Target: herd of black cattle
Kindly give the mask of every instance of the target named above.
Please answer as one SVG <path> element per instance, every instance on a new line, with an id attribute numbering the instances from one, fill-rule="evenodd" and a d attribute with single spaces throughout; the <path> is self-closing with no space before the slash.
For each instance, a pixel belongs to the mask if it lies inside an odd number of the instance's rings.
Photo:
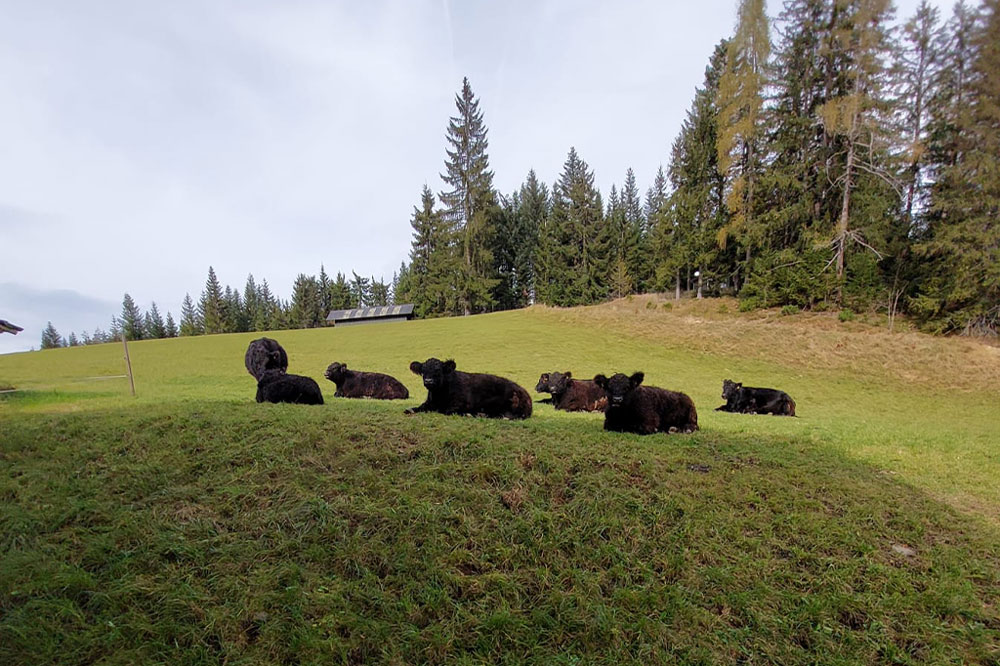
<path id="1" fill-rule="evenodd" d="M 605 417 L 604 430 L 645 434 L 660 432 L 692 432 L 698 429 L 697 413 L 691 398 L 683 393 L 643 385 L 644 373 L 637 372 L 630 376 L 619 373 L 610 377 L 600 374 L 589 380 L 575 380 L 570 372 L 542 373 L 535 391 L 552 394 L 548 401 L 557 409 L 569 411 L 604 411 Z M 410 414 L 430 411 L 453 415 L 466 415 L 513 419 L 526 419 L 532 414 L 532 400 L 527 391 L 513 381 L 494 375 L 458 371 L 453 360 L 443 361 L 431 357 L 428 361 L 410 363 L 410 371 L 421 376 L 428 395 L 424 403 L 404 412 Z M 256 402 L 324 404 L 320 386 L 311 378 L 287 373 L 288 357 L 281 345 L 273 339 L 261 338 L 251 342 L 244 357 L 247 370 L 258 382 Z M 409 397 L 408 389 L 394 377 L 380 373 L 349 370 L 346 364 L 336 362 L 329 365 L 324 375 L 338 387 L 334 397 L 386 399 L 405 399 Z M 749 414 L 795 415 L 795 403 L 787 393 L 774 389 L 747 387 L 727 379 L 723 383 L 722 397 L 728 402 L 715 410 Z"/>

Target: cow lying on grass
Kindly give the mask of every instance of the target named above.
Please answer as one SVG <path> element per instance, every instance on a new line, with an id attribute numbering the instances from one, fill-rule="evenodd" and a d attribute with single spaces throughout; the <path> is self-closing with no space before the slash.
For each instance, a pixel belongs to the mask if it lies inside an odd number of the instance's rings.
<path id="1" fill-rule="evenodd" d="M 556 409 L 568 411 L 603 411 L 607 403 L 606 391 L 590 380 L 576 380 L 572 378 L 572 373 L 568 371 L 564 373 L 555 372 L 542 374 L 535 388 L 536 392 L 547 392 L 552 394 L 551 400 L 542 400 L 551 402 Z"/>
<path id="2" fill-rule="evenodd" d="M 483 416 L 493 418 L 524 419 L 532 414 L 532 401 L 527 391 L 512 381 L 495 375 L 457 371 L 453 359 L 443 362 L 434 357 L 422 363 L 415 361 L 409 366 L 412 372 L 421 376 L 428 393 L 426 401 L 418 407 L 407 409 L 404 414 L 432 411 L 444 414 Z"/>
<path id="3" fill-rule="evenodd" d="M 325 373 L 326 377 L 338 387 L 334 397 L 386 399 L 405 399 L 409 397 L 408 389 L 398 380 L 391 376 L 382 373 L 353 371 L 348 369 L 346 364 L 335 362 L 329 365 Z"/>
<path id="4" fill-rule="evenodd" d="M 309 377 L 289 374 L 277 369 L 270 369 L 264 371 L 258 381 L 258 387 L 256 397 L 256 402 L 289 403 L 319 405 L 324 404 L 322 394 L 316 381 Z"/>
<path id="5" fill-rule="evenodd" d="M 605 415 L 604 429 L 610 431 L 649 434 L 657 432 L 679 432 L 690 433 L 698 429 L 696 409 L 690 397 L 685 394 L 655 387 L 641 386 L 645 375 L 641 372 L 636 372 L 630 377 L 620 373 L 613 375 L 610 379 L 602 375 L 596 375 L 593 382 L 605 390 L 608 400 Z"/>
<path id="6" fill-rule="evenodd" d="M 742 384 L 726 379 L 723 383 L 722 398 L 728 402 L 715 410 L 738 413 L 764 414 L 795 416 L 795 403 L 789 395 L 783 391 L 767 388 L 744 387 Z"/>
<path id="7" fill-rule="evenodd" d="M 245 364 L 248 371 L 258 381 L 266 370 L 279 370 L 283 372 L 287 371 L 288 363 L 288 358 L 285 351 L 278 342 L 269 338 L 263 337 L 250 342 L 245 357 Z"/>

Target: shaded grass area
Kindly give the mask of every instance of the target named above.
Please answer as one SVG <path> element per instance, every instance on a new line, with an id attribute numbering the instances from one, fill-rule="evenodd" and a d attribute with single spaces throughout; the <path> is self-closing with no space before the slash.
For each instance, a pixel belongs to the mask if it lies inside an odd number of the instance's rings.
<path id="1" fill-rule="evenodd" d="M 427 415 L 403 417 L 401 404 L 338 401 L 336 407 L 310 408 L 208 399 L 61 413 L 43 408 L 0 412 L 4 440 L 0 456 L 0 663 L 608 663 L 995 663 L 1000 655 L 1000 539 L 995 527 L 958 512 L 884 470 L 860 463 L 806 433 L 758 430 L 773 421 L 722 420 L 693 436 L 643 437 L 602 433 L 599 415 L 565 415 L 537 405 L 537 418 L 517 423 Z M 900 555 L 892 546 L 907 546 L 916 554 Z"/>

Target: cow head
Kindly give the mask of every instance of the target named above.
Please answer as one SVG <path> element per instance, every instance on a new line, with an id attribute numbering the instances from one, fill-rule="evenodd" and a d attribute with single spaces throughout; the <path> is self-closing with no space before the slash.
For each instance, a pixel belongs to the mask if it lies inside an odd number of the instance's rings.
<path id="1" fill-rule="evenodd" d="M 551 393 L 555 395 L 560 395 L 564 393 L 569 389 L 572 376 L 571 372 L 567 372 L 565 373 L 554 372 L 550 376 L 549 384 Z"/>
<path id="2" fill-rule="evenodd" d="M 536 385 L 535 390 L 537 392 L 551 392 L 550 381 L 550 373 L 542 373 Z"/>
<path id="3" fill-rule="evenodd" d="M 734 382 L 726 378 L 723 383 L 722 398 L 728 401 L 733 397 L 737 395 L 742 387 L 742 383 Z"/>
<path id="4" fill-rule="evenodd" d="M 415 374 L 421 375 L 425 387 L 432 389 L 445 385 L 449 381 L 451 374 L 455 371 L 456 365 L 454 360 L 442 361 L 433 357 L 422 363 L 415 361 L 410 364 L 411 371 Z"/>
<path id="5" fill-rule="evenodd" d="M 343 381 L 347 373 L 347 365 L 338 362 L 334 362 L 329 365 L 325 372 L 325 377 L 335 383 L 339 383 Z"/>
<path id="6" fill-rule="evenodd" d="M 613 375 L 610 379 L 601 374 L 594 377 L 594 382 L 607 393 L 609 407 L 619 406 L 623 403 L 626 396 L 640 386 L 644 378 L 644 373 L 637 372 L 630 376 L 620 373 Z"/>

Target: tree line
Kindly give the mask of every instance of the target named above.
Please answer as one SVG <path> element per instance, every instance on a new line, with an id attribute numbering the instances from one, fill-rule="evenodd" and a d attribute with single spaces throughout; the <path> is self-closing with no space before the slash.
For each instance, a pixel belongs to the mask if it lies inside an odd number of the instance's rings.
<path id="1" fill-rule="evenodd" d="M 743 309 L 779 306 L 821 309 L 907 313 L 926 330 L 940 333 L 995 334 L 1000 323 L 1000 226 L 1000 0 L 985 0 L 978 7 L 959 0 L 946 21 L 926 0 L 898 27 L 891 0 L 786 0 L 776 21 L 766 16 L 764 0 L 739 0 L 735 32 L 717 44 L 666 160 L 643 195 L 630 168 L 605 196 L 595 185 L 594 169 L 571 147 L 560 174 L 550 187 L 531 169 L 516 191 L 504 195 L 494 188 L 485 116 L 467 78 L 455 98 L 456 112 L 446 127 L 445 188 L 437 194 L 425 183 L 411 217 L 411 250 L 389 285 L 372 279 L 298 275 L 287 303 L 250 277 L 244 290 L 221 289 L 212 269 L 198 305 L 186 295 L 179 325 L 159 324 L 155 305 L 142 316 L 127 297 L 108 334 L 98 331 L 82 340 L 101 341 L 122 331 L 130 338 L 196 334 L 318 326 L 330 309 L 364 304 L 413 303 L 418 317 L 462 315 L 522 307 L 535 302 L 561 306 L 580 305 L 647 291 L 738 296 Z"/>
<path id="2" fill-rule="evenodd" d="M 91 333 L 85 331 L 78 337 L 74 332 L 64 339 L 50 322 L 42 332 L 41 349 L 102 343 L 119 340 L 124 336 L 129 341 L 222 333 L 246 332 L 318 327 L 323 325 L 330 310 L 393 304 L 394 284 L 372 277 L 363 277 L 352 271 L 350 279 L 340 272 L 330 278 L 322 265 L 318 276 L 299 274 L 293 282 L 291 300 L 283 300 L 273 294 L 266 279 L 256 282 L 252 274 L 248 277 L 242 292 L 227 285 L 223 290 L 214 270 L 210 265 L 205 286 L 196 302 L 186 293 L 182 303 L 180 321 L 176 323 L 170 311 L 163 317 L 154 301 L 144 314 L 129 294 L 124 294 L 121 312 L 113 317 L 107 331 L 97 328 Z"/>
<path id="3" fill-rule="evenodd" d="M 507 196 L 496 192 L 489 167 L 487 127 L 468 80 L 464 80 L 446 134 L 445 189 L 437 195 L 425 184 L 411 218 L 411 253 L 398 272 L 399 298 L 415 304 L 419 316 L 457 315 L 520 307 L 536 301 L 566 307 L 647 291 L 738 296 L 744 309 L 785 305 L 911 314 L 927 331 L 995 334 L 1000 317 L 1000 123 L 1000 21 L 995 0 L 973 7 L 960 0 L 947 21 L 926 1 L 898 28 L 890 0 L 786 0 L 774 31 L 762 0 L 739 0 L 736 32 L 717 44 L 666 162 L 642 197 L 631 168 L 605 197 L 594 184 L 594 171 L 572 147 L 557 180 L 548 187 L 532 169 L 521 186 Z"/>

